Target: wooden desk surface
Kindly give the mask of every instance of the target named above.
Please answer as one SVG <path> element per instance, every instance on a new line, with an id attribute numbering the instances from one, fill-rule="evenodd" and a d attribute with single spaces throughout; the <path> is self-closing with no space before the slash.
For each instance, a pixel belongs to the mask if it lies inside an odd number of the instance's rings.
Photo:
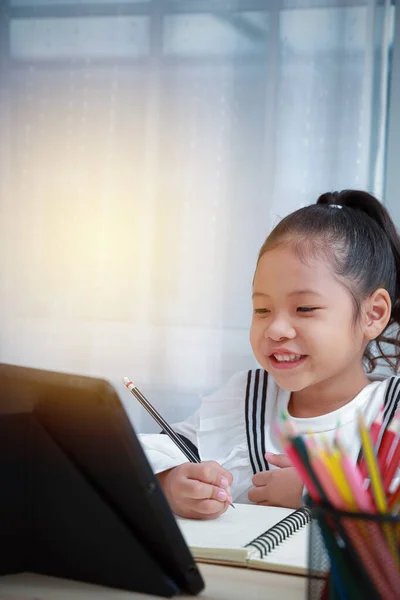
<path id="1" fill-rule="evenodd" d="M 257 600 L 261 599 L 266 600 L 306 600 L 306 578 L 302 577 L 277 574 L 268 572 L 249 569 L 202 564 L 200 568 L 206 584 L 205 590 L 197 597 L 202 600 Z M 78 582 L 47 577 L 29 573 L 0 577 L 0 600 L 152 600 L 159 597 L 112 589 Z M 186 596 L 178 596 L 179 600 L 194 600 L 195 596 Z"/>

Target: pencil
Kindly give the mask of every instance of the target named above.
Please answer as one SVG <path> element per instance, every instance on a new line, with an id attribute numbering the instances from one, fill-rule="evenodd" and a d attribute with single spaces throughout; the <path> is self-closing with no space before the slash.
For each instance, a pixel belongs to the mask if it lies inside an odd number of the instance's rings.
<path id="1" fill-rule="evenodd" d="M 158 424 L 161 428 L 182 452 L 190 462 L 196 463 L 200 463 L 201 461 L 183 441 L 158 412 L 131 381 L 127 377 L 123 377 L 123 382 L 125 385 Z"/>
<path id="2" fill-rule="evenodd" d="M 390 512 L 393 514 L 397 514 L 400 510 L 400 484 L 399 484 L 396 489 L 391 495 L 388 503 Z"/>
<path id="3" fill-rule="evenodd" d="M 400 444 L 399 437 L 393 442 L 394 449 L 393 453 L 390 459 L 383 477 L 383 483 L 386 493 L 388 492 L 392 483 L 393 478 L 394 478 L 399 467 L 400 461 Z"/>
<path id="4" fill-rule="evenodd" d="M 372 444 L 371 439 L 365 424 L 363 416 L 360 413 L 358 417 L 359 428 L 362 444 L 363 453 L 371 483 L 372 492 L 378 512 L 385 513 L 387 510 L 387 504 L 382 482 L 377 461 Z"/>
<path id="5" fill-rule="evenodd" d="M 356 503 L 351 489 L 346 478 L 341 462 L 341 453 L 337 446 L 333 451 L 329 453 L 325 450 L 321 451 L 320 456 L 323 463 L 325 464 L 328 471 L 331 475 L 332 479 L 336 484 L 340 495 L 347 510 L 355 511 L 356 507 Z"/>
<path id="6" fill-rule="evenodd" d="M 128 377 L 124 377 L 123 382 L 127 389 L 131 392 L 147 411 L 158 424 L 165 433 L 175 444 L 191 463 L 200 463 L 201 461 L 184 442 L 152 405 L 132 382 Z M 229 502 L 229 505 L 233 508 L 235 508 L 233 503 Z"/>
<path id="7" fill-rule="evenodd" d="M 389 490 L 390 486 L 400 464 L 400 412 L 398 411 L 393 419 L 393 423 L 388 427 L 391 427 L 391 431 L 395 432 L 395 436 L 392 441 L 390 448 L 388 450 L 385 463 L 383 467 L 382 466 L 383 484 L 386 494 Z"/>
<path id="8" fill-rule="evenodd" d="M 379 470 L 377 458 L 376 458 L 369 433 L 362 414 L 358 414 L 358 419 L 363 451 L 367 467 L 371 482 L 372 491 L 377 511 L 381 513 L 387 513 L 387 505 L 386 496 L 384 492 L 381 476 Z M 400 562 L 394 537 L 390 529 L 387 525 L 383 526 L 385 532 L 389 548 L 398 567 Z"/>
<path id="9" fill-rule="evenodd" d="M 344 501 L 344 500 L 338 489 L 337 482 L 333 479 L 326 463 L 322 457 L 322 451 L 317 451 L 313 449 L 310 452 L 310 463 L 313 470 L 321 485 L 327 500 L 335 509 L 344 510 L 348 508 Z"/>
<path id="10" fill-rule="evenodd" d="M 341 465 L 349 487 L 357 504 L 359 510 L 365 512 L 374 513 L 375 511 L 370 498 L 367 492 L 364 488 L 362 476 L 357 465 L 353 463 L 349 454 L 339 441 L 336 442 L 341 454 Z"/>
<path id="11" fill-rule="evenodd" d="M 372 444 L 375 446 L 377 443 L 379 434 L 382 426 L 383 418 L 383 414 L 384 406 L 382 405 L 377 416 L 375 418 L 370 427 L 370 433 Z M 368 476 L 367 469 L 364 457 L 362 455 L 360 462 L 359 467 L 361 475 L 365 480 Z"/>
<path id="12" fill-rule="evenodd" d="M 386 467 L 391 448 L 396 439 L 396 434 L 398 433 L 400 421 L 398 417 L 400 416 L 396 414 L 386 429 L 382 437 L 381 443 L 378 450 L 377 454 L 378 458 L 378 462 L 381 473 L 384 474 Z"/>

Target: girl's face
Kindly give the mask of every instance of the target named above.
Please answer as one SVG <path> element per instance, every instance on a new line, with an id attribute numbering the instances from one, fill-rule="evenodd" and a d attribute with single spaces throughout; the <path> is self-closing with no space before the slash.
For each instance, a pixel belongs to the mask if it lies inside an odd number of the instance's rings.
<path id="1" fill-rule="evenodd" d="M 273 376 L 279 386 L 290 391 L 298 391 L 340 375 L 344 370 L 348 371 L 350 364 L 359 371 L 366 342 L 361 327 L 354 323 L 354 306 L 349 291 L 335 278 L 329 265 L 322 259 L 312 258 L 303 263 L 290 246 L 283 244 L 266 252 L 259 261 L 253 285 L 253 314 L 250 337 L 253 352 L 260 365 Z"/>

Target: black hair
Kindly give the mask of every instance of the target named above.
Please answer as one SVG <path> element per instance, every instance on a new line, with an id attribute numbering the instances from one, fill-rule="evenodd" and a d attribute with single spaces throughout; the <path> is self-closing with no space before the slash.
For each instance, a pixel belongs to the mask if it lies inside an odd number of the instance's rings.
<path id="1" fill-rule="evenodd" d="M 375 347 L 370 342 L 364 353 L 364 359 L 370 373 L 380 359 L 384 359 L 393 371 L 397 372 L 400 365 L 400 318 L 400 238 L 393 222 L 387 210 L 374 196 L 364 191 L 352 190 L 345 190 L 325 193 L 318 198 L 317 203 L 300 209 L 288 215 L 278 224 L 267 238 L 260 250 L 257 263 L 266 251 L 283 242 L 289 241 L 303 260 L 307 256 L 324 254 L 332 264 L 335 273 L 346 286 L 351 294 L 355 305 L 355 319 L 359 318 L 361 302 L 380 287 L 386 289 L 390 297 L 392 306 L 389 322 L 385 329 L 374 341 Z M 393 345 L 394 349 L 392 354 L 387 354 L 383 346 L 387 344 Z"/>

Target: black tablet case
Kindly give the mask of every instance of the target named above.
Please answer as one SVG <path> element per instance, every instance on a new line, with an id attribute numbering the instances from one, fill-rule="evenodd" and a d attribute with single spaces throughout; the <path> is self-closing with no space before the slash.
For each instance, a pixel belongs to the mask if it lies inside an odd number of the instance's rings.
<path id="1" fill-rule="evenodd" d="M 127 416 L 113 387 L 104 380 L 0 364 L 0 574 L 28 571 L 169 597 L 180 592 L 196 594 L 203 589 L 204 583 L 176 524 L 168 504 L 149 465 Z"/>

